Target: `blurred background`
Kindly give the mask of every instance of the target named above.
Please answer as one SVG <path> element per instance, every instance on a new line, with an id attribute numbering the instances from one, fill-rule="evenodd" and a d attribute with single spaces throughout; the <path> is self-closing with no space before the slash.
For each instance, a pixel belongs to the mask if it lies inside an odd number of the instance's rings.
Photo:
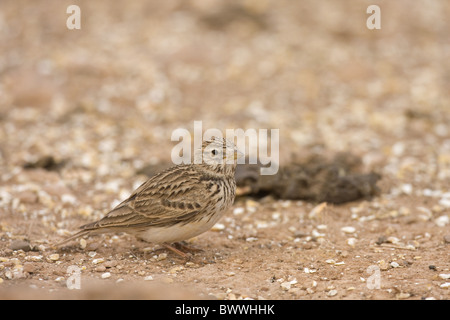
<path id="1" fill-rule="evenodd" d="M 450 160 L 450 71 L 450 4 L 447 0 L 413 1 L 312 0 L 296 1 L 245 0 L 241 1 L 196 0 L 140 1 L 3 1 L 0 5 L 0 162 L 4 174 L 16 166 L 37 161 L 45 156 L 90 170 L 98 175 L 131 173 L 146 164 L 170 160 L 172 130 L 181 127 L 193 131 L 193 120 L 203 120 L 203 128 L 280 129 L 281 161 L 312 148 L 335 151 L 349 150 L 362 156 L 366 166 L 380 165 L 388 156 L 408 154 L 417 158 L 418 170 L 427 170 L 428 164 Z M 69 30 L 66 26 L 67 6 L 77 4 L 81 10 L 81 30 Z M 366 8 L 373 3 L 381 7 L 381 30 L 368 30 Z M 385 161 L 382 169 L 390 173 Z"/>
<path id="2" fill-rule="evenodd" d="M 73 264 L 87 267 L 82 276 L 104 281 L 163 279 L 203 291 L 204 296 L 222 299 L 265 298 L 427 298 L 448 299 L 448 280 L 437 280 L 436 269 L 448 276 L 448 259 L 450 196 L 450 6 L 449 0 L 226 0 L 114 0 L 0 0 L 0 259 L 0 287 L 11 288 L 22 281 L 26 286 L 17 295 L 38 295 L 29 287 L 65 288 L 66 268 Z M 188 265 L 148 248 L 125 235 L 88 239 L 63 251 L 53 251 L 51 244 L 74 232 L 80 225 L 99 219 L 147 178 L 145 168 L 163 166 L 171 162 L 172 132 L 179 127 L 193 132 L 194 120 L 202 121 L 203 129 L 280 129 L 280 168 L 311 153 L 330 157 L 339 152 L 351 153 L 361 160 L 361 172 L 379 172 L 381 194 L 373 199 L 337 206 L 318 205 L 314 202 L 240 199 L 215 230 L 199 237 L 202 263 Z M 361 280 L 368 276 L 365 267 L 375 263 L 384 269 L 383 290 L 369 290 Z M 381 30 L 369 30 L 366 25 L 370 4 L 381 8 Z M 81 29 L 67 29 L 68 7 L 75 4 L 81 9 Z M 345 259 L 345 272 L 327 263 Z M 398 269 L 390 271 L 389 261 L 398 259 Z M 108 266 L 94 264 L 93 260 L 108 260 Z M 328 186 L 327 175 L 322 174 L 321 186 Z M 381 245 L 394 245 L 403 255 Z M 2 297 L 15 297 L 13 293 L 3 290 Z M 319 271 L 312 275 L 301 270 L 310 268 Z M 169 296 L 156 288 L 157 296 Z M 315 278 L 319 285 L 308 288 Z"/>

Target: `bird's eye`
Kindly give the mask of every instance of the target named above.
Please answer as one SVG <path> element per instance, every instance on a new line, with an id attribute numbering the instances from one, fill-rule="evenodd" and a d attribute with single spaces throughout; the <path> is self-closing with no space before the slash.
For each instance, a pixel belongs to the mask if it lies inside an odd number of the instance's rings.
<path id="1" fill-rule="evenodd" d="M 215 149 L 212 150 L 212 155 L 216 156 L 218 153 L 219 152 Z"/>

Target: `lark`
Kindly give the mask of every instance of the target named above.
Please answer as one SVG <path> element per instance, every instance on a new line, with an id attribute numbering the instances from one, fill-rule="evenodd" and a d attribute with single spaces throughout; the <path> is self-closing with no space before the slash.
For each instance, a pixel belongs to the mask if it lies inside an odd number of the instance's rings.
<path id="1" fill-rule="evenodd" d="M 79 232 L 69 237 L 58 244 L 58 246 L 83 236 L 112 232 L 124 232 L 133 235 L 137 238 L 148 242 L 160 244 L 186 258 L 186 253 L 175 248 L 171 244 L 192 238 L 205 232 L 211 228 L 234 202 L 236 189 L 235 174 L 237 159 L 243 155 L 230 140 L 215 138 L 203 142 L 201 148 L 194 151 L 194 162 L 190 164 L 182 164 L 174 166 L 153 176 L 136 189 L 129 197 L 118 205 L 100 220 L 81 226 Z"/>

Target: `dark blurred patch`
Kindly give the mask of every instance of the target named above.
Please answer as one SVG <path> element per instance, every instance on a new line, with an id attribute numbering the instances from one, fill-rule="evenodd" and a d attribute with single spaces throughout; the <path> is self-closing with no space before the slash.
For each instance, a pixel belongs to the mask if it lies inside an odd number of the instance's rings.
<path id="1" fill-rule="evenodd" d="M 227 28 L 231 25 L 237 23 L 242 23 L 249 24 L 253 25 L 256 30 L 263 30 L 268 29 L 269 25 L 267 21 L 267 17 L 266 14 L 252 10 L 248 7 L 237 3 L 232 4 L 230 3 L 225 3 L 220 9 L 214 12 L 204 12 L 199 14 L 199 20 L 210 29 L 218 30 L 222 30 Z"/>
<path id="2" fill-rule="evenodd" d="M 340 153 L 330 160 L 320 156 L 314 155 L 304 160 L 297 160 L 283 167 L 279 171 L 276 175 L 259 175 L 260 165 L 252 165 L 248 164 L 238 166 L 236 173 L 236 179 L 237 185 L 245 190 L 244 194 L 259 197 L 269 195 L 282 199 L 294 199 L 338 204 L 371 197 L 379 193 L 376 183 L 381 177 L 376 173 L 358 173 L 357 170 L 360 164 L 360 159 L 348 153 Z"/>
<path id="3" fill-rule="evenodd" d="M 61 169 L 66 163 L 67 162 L 63 160 L 61 161 L 56 161 L 54 157 L 50 155 L 45 155 L 47 156 L 43 156 L 36 161 L 34 162 L 26 162 L 23 166 L 23 168 L 28 169 L 35 169 L 39 168 L 44 169 L 48 171 L 57 171 Z"/>
<path id="4" fill-rule="evenodd" d="M 297 159 L 281 168 L 276 175 L 260 175 L 261 164 L 250 164 L 238 165 L 236 172 L 236 179 L 237 185 L 240 189 L 240 196 L 246 196 L 263 197 L 269 195 L 282 199 L 303 200 L 315 202 L 325 202 L 337 204 L 363 199 L 368 199 L 380 192 L 376 184 L 381 177 L 378 173 L 358 173 L 361 159 L 349 153 L 338 153 L 330 160 L 318 155 L 314 155 L 302 160 Z M 151 176 L 170 166 L 169 164 L 159 164 L 157 165 L 149 165 L 142 168 L 137 173 Z"/>
<path id="5" fill-rule="evenodd" d="M 34 248 L 30 243 L 29 241 L 25 240 L 15 240 L 11 242 L 10 247 L 11 250 L 22 250 L 25 252 L 27 252 L 33 250 Z"/>

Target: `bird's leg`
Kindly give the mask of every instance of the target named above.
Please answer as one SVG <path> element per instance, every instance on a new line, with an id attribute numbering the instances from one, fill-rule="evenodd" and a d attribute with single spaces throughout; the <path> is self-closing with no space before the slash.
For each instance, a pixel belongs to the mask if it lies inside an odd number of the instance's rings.
<path id="1" fill-rule="evenodd" d="M 163 246 L 175 253 L 184 258 L 188 258 L 188 254 L 185 253 L 169 244 L 165 243 L 164 242 Z"/>
<path id="2" fill-rule="evenodd" d="M 194 252 L 202 252 L 205 250 L 198 248 L 186 245 L 187 244 L 183 241 L 181 242 L 177 242 L 176 245 L 180 247 L 182 250 Z"/>

